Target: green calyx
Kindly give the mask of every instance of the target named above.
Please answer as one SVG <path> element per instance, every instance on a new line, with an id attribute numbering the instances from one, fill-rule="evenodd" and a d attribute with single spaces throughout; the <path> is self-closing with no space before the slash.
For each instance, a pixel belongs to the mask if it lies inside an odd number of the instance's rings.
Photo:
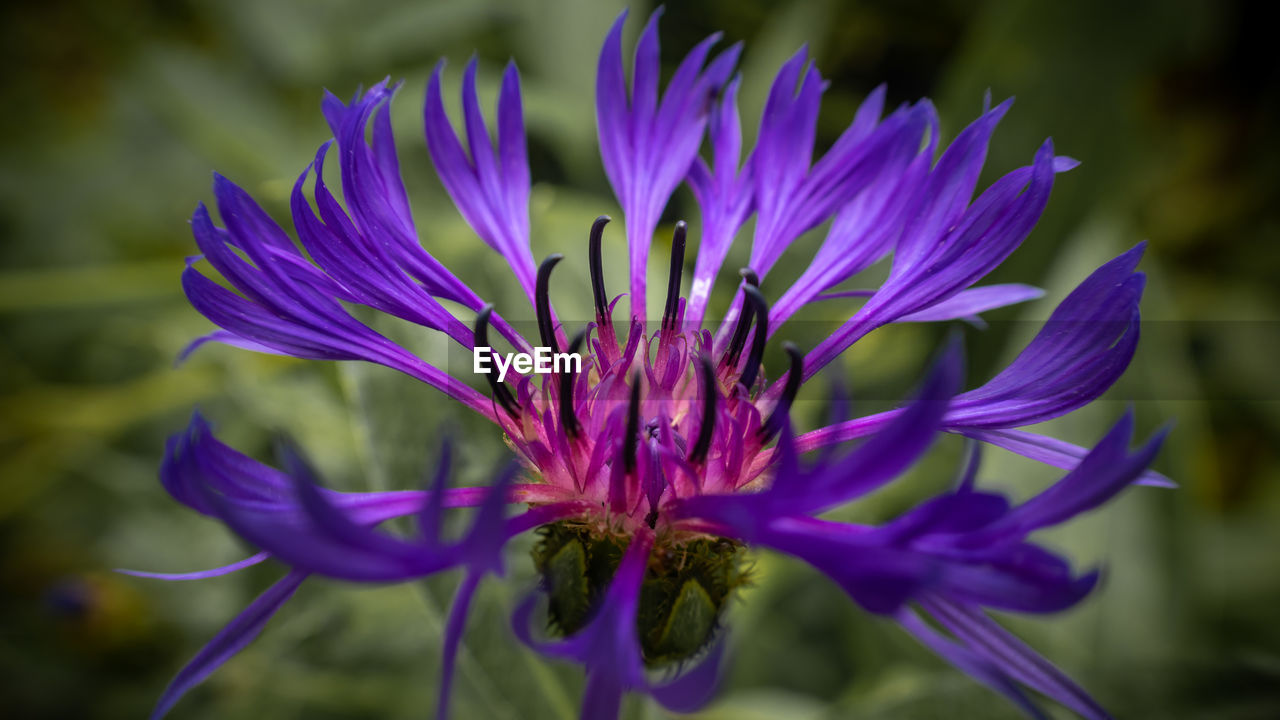
<path id="1" fill-rule="evenodd" d="M 666 665 L 693 657 L 712 641 L 732 590 L 748 581 L 742 565 L 742 546 L 728 539 L 699 536 L 681 541 L 660 540 L 654 545 L 641 589 L 636 622 L 644 661 L 650 668 Z M 548 619 L 552 629 L 568 637 L 589 624 L 612 579 L 630 540 L 628 536 L 609 534 L 582 523 L 564 521 L 539 528 L 540 539 L 532 555 L 549 597 Z"/>

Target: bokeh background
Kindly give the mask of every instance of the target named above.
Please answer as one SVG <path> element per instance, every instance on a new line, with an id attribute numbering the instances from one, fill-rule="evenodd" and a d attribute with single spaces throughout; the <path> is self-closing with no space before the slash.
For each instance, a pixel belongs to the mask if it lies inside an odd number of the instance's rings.
<path id="1" fill-rule="evenodd" d="M 239 0 L 8 3 L 0 13 L 3 113 L 0 118 L 0 715 L 15 717 L 143 717 L 175 670 L 282 570 L 269 564 L 215 580 L 174 584 L 114 575 L 115 566 L 174 572 L 225 564 L 247 553 L 226 531 L 169 500 L 154 477 L 164 442 L 200 406 L 232 444 L 267 460 L 275 433 L 296 436 L 335 488 L 415 488 L 444 433 L 459 440 L 462 484 L 480 483 L 503 462 L 497 434 L 410 381 L 382 368 L 294 361 L 212 346 L 175 368 L 177 351 L 209 327 L 184 301 L 177 277 L 194 246 L 185 223 L 216 169 L 245 187 L 282 220 L 290 186 L 328 132 L 318 111 L 322 87 L 344 96 L 385 76 L 406 79 L 393 112 L 401 158 L 424 244 L 512 316 L 522 300 L 501 261 L 470 234 L 435 179 L 421 139 L 420 108 L 427 73 L 443 55 L 451 94 L 470 54 L 481 57 L 482 98 L 491 103 L 502 64 L 515 57 L 522 73 L 533 173 L 534 255 L 566 251 L 554 296 L 558 307 L 588 307 L 584 239 L 591 218 L 617 212 L 594 150 L 593 73 L 600 40 L 622 5 L 615 2 Z M 1007 361 L 1050 310 L 1090 269 L 1142 239 L 1150 240 L 1143 346 L 1127 376 L 1104 400 L 1044 430 L 1088 444 L 1130 404 L 1144 432 L 1176 424 L 1157 466 L 1182 484 L 1177 491 L 1139 489 L 1047 538 L 1082 564 L 1106 567 L 1103 589 L 1069 614 L 1008 624 L 1069 671 L 1121 718 L 1280 718 L 1280 395 L 1276 375 L 1280 242 L 1277 66 L 1262 3 L 1081 0 L 1073 3 L 706 0 L 671 4 L 661 24 L 664 71 L 711 30 L 745 42 L 743 118 L 750 139 L 773 71 L 804 42 L 828 78 L 819 143 L 831 143 L 868 90 L 885 81 L 892 102 L 933 97 L 950 138 L 980 111 L 984 90 L 1019 99 L 994 137 L 984 183 L 1025 162 L 1046 135 L 1084 165 L 1059 179 L 1042 223 L 993 280 L 1039 283 L 1047 299 L 991 314 L 988 331 L 966 330 L 972 383 Z M 731 610 L 733 662 L 719 699 L 700 718 L 1014 718 L 1002 700 L 932 657 L 893 626 L 859 613 L 832 584 L 784 558 L 757 556 L 756 583 Z M 456 576 L 380 590 L 310 581 L 254 644 L 179 705 L 172 717 L 428 717 L 435 693 L 441 616 Z M 581 676 L 517 647 L 506 625 L 513 600 L 534 585 L 524 545 L 512 551 L 508 581 L 485 586 L 462 659 L 457 718 L 575 718 Z M 856 398 L 888 402 L 911 384 L 939 339 L 939 328 L 902 327 L 873 334 L 838 369 Z M 947 482 L 960 446 L 944 442 L 917 471 L 845 515 L 882 520 Z M 1053 478 L 1043 467 L 990 452 L 982 482 L 1024 496 Z M 770 280 L 796 275 L 822 235 L 811 232 Z M 827 330 L 850 308 L 830 306 L 795 331 Z M 439 341 L 389 325 L 385 331 L 430 355 Z M 825 410 L 816 385 L 796 408 L 803 424 Z M 665 219 L 696 218 L 696 206 L 682 189 Z M 632 700 L 630 717 L 662 717 L 660 710 Z M 626 267 L 610 266 L 610 287 L 622 288 Z M 660 278 L 664 251 L 659 239 L 652 271 Z M 712 308 L 730 302 L 726 279 Z"/>

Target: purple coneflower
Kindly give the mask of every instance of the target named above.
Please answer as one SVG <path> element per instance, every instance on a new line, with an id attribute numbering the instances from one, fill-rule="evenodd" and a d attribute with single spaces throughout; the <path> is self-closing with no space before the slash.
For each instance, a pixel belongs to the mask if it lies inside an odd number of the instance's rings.
<path id="1" fill-rule="evenodd" d="M 200 416 L 168 444 L 161 480 L 177 500 L 222 522 L 262 552 L 230 567 L 168 578 L 210 577 L 273 558 L 292 568 L 183 668 L 157 705 L 156 717 L 252 639 L 309 574 L 367 583 L 405 582 L 457 567 L 465 571 L 446 626 L 439 717 L 447 712 L 449 682 L 473 593 L 484 576 L 502 574 L 505 542 L 524 531 L 539 533 L 533 557 L 543 587 L 514 611 L 516 636 L 547 655 L 579 662 L 587 673 L 583 718 L 615 717 L 625 691 L 646 692 L 671 709 L 693 710 L 712 695 L 724 645 L 721 628 L 725 606 L 747 579 L 742 557 L 748 548 L 767 548 L 797 557 L 830 577 L 863 609 L 895 620 L 938 654 L 1039 717 L 1023 688 L 1033 689 L 1092 719 L 1106 713 L 1067 677 L 989 618 L 985 609 L 1045 614 L 1071 607 L 1095 587 L 1097 572 L 1081 573 L 1027 536 L 1102 504 L 1132 482 L 1168 483 L 1147 469 L 1162 436 L 1131 452 L 1132 418 L 1128 413 L 1090 450 L 1016 428 L 1066 414 L 1094 400 L 1124 372 L 1138 342 L 1139 246 L 1103 265 L 1068 296 L 1018 358 L 984 385 L 961 393 L 961 352 L 954 341 L 944 350 L 912 400 L 897 409 L 793 436 L 787 414 L 803 383 L 870 331 L 889 323 L 960 319 L 1040 295 L 1023 285 L 973 287 L 1025 239 L 1044 208 L 1055 174 L 1075 166 L 1045 142 L 1031 161 L 972 198 L 990 136 L 1011 103 L 989 107 L 936 158 L 939 121 L 927 99 L 883 114 L 884 88 L 872 92 L 833 147 L 813 162 L 812 149 L 823 80 L 802 49 L 780 69 L 767 100 L 754 150 L 741 162 L 736 45 L 712 57 L 716 35 L 694 47 L 659 94 L 657 12 L 641 34 L 628 82 L 620 44 L 625 12 L 605 39 L 598 68 L 597 116 L 603 164 L 623 210 L 630 264 L 629 312 L 623 316 L 603 285 L 605 216 L 591 226 L 586 245 L 596 319 L 584 328 L 565 328 L 550 305 L 548 289 L 557 254 L 536 267 L 530 249 L 528 169 L 517 71 L 508 66 L 498 96 L 496 137 L 491 137 L 477 99 L 474 60 L 463 78 L 464 147 L 444 111 L 439 66 L 429 82 L 424 118 L 428 149 L 445 188 L 476 234 L 505 258 L 536 312 L 538 338 L 527 338 L 418 244 L 388 120 L 393 87 L 380 83 L 346 104 L 328 95 L 322 107 L 335 136 L 345 209 L 324 183 L 327 142 L 293 188 L 291 209 L 300 248 L 244 191 L 220 176 L 213 187 L 223 228 L 200 205 L 191 221 L 199 250 L 239 295 L 188 267 L 182 281 L 193 306 L 222 329 L 202 339 L 303 358 L 374 361 L 418 378 L 495 423 L 520 462 L 489 487 L 446 488 L 447 458 L 429 490 L 348 494 L 322 489 L 298 451 L 285 445 L 279 471 L 223 445 Z M 468 350 L 491 345 L 491 331 L 520 352 L 543 347 L 580 354 L 583 367 L 549 374 L 487 374 L 488 397 L 353 318 L 345 305 L 361 304 L 444 333 Z M 890 482 L 925 452 L 941 430 L 971 437 L 971 455 L 955 488 L 880 526 L 846 525 L 819 516 Z M 760 365 L 767 342 L 801 307 L 890 254 L 888 275 L 844 325 L 807 353 L 786 344 L 791 366 L 770 382 Z M 687 227 L 676 223 L 663 315 L 651 329 L 646 319 L 645 267 L 661 213 L 681 182 L 692 188 L 702 214 L 702 231 L 688 298 L 681 297 Z M 974 487 L 981 440 L 1067 470 L 1050 488 L 1019 504 Z M 754 213 L 750 260 L 727 318 L 704 322 L 709 295 L 734 237 Z M 806 272 L 771 305 L 761 282 L 796 237 L 830 219 L 830 230 Z M 444 508 L 480 508 L 461 540 L 439 535 Z M 417 515 L 421 532 L 402 538 L 376 529 L 380 522 Z M 475 311 L 470 327 L 441 305 L 444 299 Z M 805 464 L 799 454 L 821 448 L 821 460 Z M 713 150 L 709 161 L 698 155 L 705 137 Z M 849 452 L 834 445 L 866 436 Z"/>

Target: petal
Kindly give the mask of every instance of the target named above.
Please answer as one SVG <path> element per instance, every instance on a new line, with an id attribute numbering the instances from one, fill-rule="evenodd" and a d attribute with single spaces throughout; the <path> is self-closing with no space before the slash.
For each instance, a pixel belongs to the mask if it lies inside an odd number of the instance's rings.
<path id="1" fill-rule="evenodd" d="M 1008 631 L 992 620 L 979 609 L 942 599 L 933 599 L 923 602 L 924 607 L 952 633 L 976 652 L 985 657 L 1010 677 L 1046 695 L 1090 720 L 1108 720 L 1111 716 L 1080 687 L 1055 666 Z"/>
<path id="2" fill-rule="evenodd" d="M 719 686 L 726 645 L 726 641 L 722 639 L 717 641 L 706 657 L 701 660 L 698 665 L 691 670 L 683 669 L 680 675 L 666 684 L 650 686 L 647 692 L 666 709 L 678 713 L 692 713 L 704 706 L 714 695 Z"/>
<path id="3" fill-rule="evenodd" d="M 995 533 L 1015 528 L 1019 534 L 1054 525 L 1100 506 L 1136 480 L 1155 457 L 1167 434 L 1167 430 L 1159 432 L 1134 453 L 1127 452 L 1133 429 L 1133 413 L 1129 410 L 1076 467 L 1053 485 L 1020 505 L 998 523 L 988 528 L 986 532 Z"/>
<path id="4" fill-rule="evenodd" d="M 950 298 L 928 308 L 899 318 L 896 322 L 929 322 L 971 318 L 985 311 L 1042 298 L 1045 292 L 1039 288 L 1021 284 L 1004 284 L 972 288 L 960 292 Z"/>
<path id="5" fill-rule="evenodd" d="M 192 219 L 193 234 L 209 262 L 247 297 L 242 297 L 216 284 L 189 266 L 182 275 L 183 288 L 195 308 L 216 324 L 247 342 L 297 357 L 336 360 L 364 360 L 392 367 L 427 383 L 490 418 L 493 412 L 492 403 L 469 387 L 428 364 L 353 318 L 337 299 L 351 300 L 348 290 L 305 261 L 290 242 L 288 250 L 282 249 L 278 238 L 284 232 L 239 188 L 220 176 L 215 178 L 215 192 L 228 229 L 215 228 L 205 207 L 199 205 Z M 467 328 L 455 321 L 450 330 L 469 336 Z M 238 247 L 255 263 L 248 263 L 231 249 Z"/>
<path id="6" fill-rule="evenodd" d="M 773 333 L 801 307 L 818 297 L 819 293 L 842 282 L 872 265 L 889 251 L 908 217 L 907 212 L 928 171 L 932 156 L 932 144 L 937 136 L 937 119 L 931 105 L 922 104 L 923 112 L 930 130 L 930 142 L 912 159 L 908 152 L 910 146 L 902 145 L 881 164 L 877 177 L 838 210 L 823 244 L 806 270 L 770 310 L 770 328 Z"/>
<path id="7" fill-rule="evenodd" d="M 389 118 L 389 104 L 397 87 L 388 88 L 385 80 L 354 99 L 349 108 L 329 103 L 327 112 L 336 124 L 334 135 L 338 142 L 343 191 L 354 227 L 365 237 L 378 239 L 399 265 L 423 283 L 433 295 L 462 303 L 477 311 L 483 304 L 471 290 L 421 247 L 409 212 L 407 198 L 399 175 Z M 373 147 L 366 142 L 366 133 L 371 117 L 373 121 Z"/>
<path id="8" fill-rule="evenodd" d="M 152 720 L 163 717 L 187 691 L 199 684 L 215 670 L 254 640 L 272 616 L 294 593 L 307 576 L 305 572 L 294 570 L 270 587 L 215 636 L 175 677 L 163 693 L 151 715 Z"/>
<path id="9" fill-rule="evenodd" d="M 1070 164 L 1053 156 L 1051 142 L 1046 142 L 1038 152 L 1033 166 L 1013 171 L 996 182 L 973 203 L 955 223 L 921 241 L 908 240 L 911 228 L 905 229 L 897 249 L 912 242 L 920 243 L 916 256 L 896 261 L 889 280 L 834 334 L 822 342 L 806 358 L 804 377 L 808 379 L 872 329 L 946 300 L 987 274 L 1016 248 L 1031 230 L 1045 206 L 1055 173 Z"/>
<path id="10" fill-rule="evenodd" d="M 582 706 L 582 718 L 605 718 L 616 717 L 622 694 L 629 689 L 649 689 L 641 659 L 641 650 L 636 628 L 636 614 L 639 604 L 639 595 L 653 541 L 653 534 L 641 532 L 633 536 L 622 558 L 596 615 L 586 626 L 568 638 L 546 642 L 535 638 L 529 630 L 537 597 L 532 595 L 521 602 L 513 615 L 513 629 L 520 640 L 533 649 L 543 654 L 584 664 L 587 671 L 587 683 Z"/>
<path id="11" fill-rule="evenodd" d="M 645 318 L 646 269 L 650 243 L 663 209 L 695 160 L 708 119 L 712 97 L 727 80 L 738 50 L 732 48 L 702 70 L 707 54 L 718 36 L 711 36 L 695 47 L 683 60 L 659 100 L 658 85 L 658 47 L 657 26 L 660 9 L 651 15 L 636 47 L 630 97 L 621 59 L 621 29 L 627 13 L 621 14 L 603 43 L 598 67 L 596 107 L 600 149 L 605 171 L 625 214 L 631 272 L 632 317 Z"/>
<path id="12" fill-rule="evenodd" d="M 443 645 L 441 651 L 441 678 L 437 698 L 435 718 L 439 720 L 447 720 L 451 695 L 453 675 L 458 651 L 472 600 L 483 574 L 469 572 L 465 576 L 454 597 L 446 624 Z"/>
<path id="13" fill-rule="evenodd" d="M 246 339 L 226 330 L 218 330 L 197 338 L 186 345 L 175 360 L 175 365 L 183 363 L 198 349 L 208 343 L 213 342 L 261 353 L 271 354 L 286 355 L 268 346 Z"/>
<path id="14" fill-rule="evenodd" d="M 207 570 L 184 573 L 162 573 L 116 568 L 115 572 L 131 576 L 172 581 L 196 580 L 222 576 L 260 563 L 269 558 L 269 553 L 260 552 L 245 559 L 220 567 Z"/>
<path id="15" fill-rule="evenodd" d="M 429 81 L 424 109 L 424 126 L 428 148 L 438 175 L 460 213 L 481 239 L 503 256 L 532 303 L 535 289 L 535 268 L 531 252 L 528 201 L 530 182 L 518 72 L 513 63 L 505 69 L 498 100 L 497 154 L 479 104 L 476 86 L 477 60 L 472 58 L 464 73 L 462 88 L 463 122 L 466 132 L 470 158 L 465 154 L 444 108 L 441 78 L 443 62 L 437 65 Z"/>
<path id="16" fill-rule="evenodd" d="M 928 253 L 932 242 L 943 232 L 954 225 L 969 203 L 985 160 L 989 141 L 996 126 L 1007 112 L 1013 102 L 1011 97 L 965 128 L 948 147 L 929 176 L 925 190 L 920 196 L 921 202 L 897 247 L 893 273 L 900 274 L 908 271 Z"/>
<path id="17" fill-rule="evenodd" d="M 952 338 L 914 399 L 895 420 L 843 459 L 828 463 L 821 474 L 797 482 L 789 478 L 777 477 L 773 490 L 785 488 L 806 500 L 801 511 L 807 513 L 817 512 L 866 494 L 897 476 L 918 459 L 936 437 L 942 416 L 963 375 L 962 351 L 957 336 Z"/>
<path id="18" fill-rule="evenodd" d="M 773 522 L 749 538 L 752 543 L 797 557 L 829 577 L 863 609 L 876 614 L 893 614 L 912 599 L 932 589 L 939 580 L 943 565 L 939 560 L 908 549 L 889 547 L 865 540 L 860 533 L 852 533 L 838 523 L 807 519 L 784 518 Z"/>
<path id="19" fill-rule="evenodd" d="M 922 136 L 933 118 L 932 107 L 924 103 L 900 109 L 877 125 L 879 108 L 884 99 L 873 92 L 851 125 L 823 157 L 810 168 L 806 165 L 812 151 L 813 132 L 822 85 L 816 70 L 809 68 L 793 105 L 776 107 L 777 124 L 771 122 L 769 106 L 762 121 L 761 138 L 752 157 L 756 180 L 758 222 L 749 266 L 763 278 L 794 239 L 825 220 L 863 193 L 870 192 L 876 196 L 865 201 L 883 207 L 887 202 L 898 213 L 906 203 L 890 202 L 914 195 L 915 187 L 905 187 L 895 194 L 887 194 L 886 184 L 894 188 L 913 158 L 918 157 Z M 873 260 L 884 252 L 876 252 L 889 238 L 873 237 Z M 891 239 L 896 233 L 892 220 L 885 230 Z M 771 95 L 770 101 L 787 102 L 779 96 Z M 788 76 L 781 74 L 775 85 L 786 81 Z M 928 159 L 923 158 L 919 168 L 922 174 Z M 826 252 L 840 254 L 834 247 Z"/>
<path id="20" fill-rule="evenodd" d="M 871 492 L 901 473 L 918 458 L 937 436 L 942 417 L 963 373 L 962 352 L 957 337 L 953 337 L 913 400 L 879 432 L 853 451 L 840 458 L 827 458 L 812 469 L 801 468 L 794 460 L 793 449 L 789 440 L 780 441 L 780 461 L 771 487 L 763 492 L 728 495 L 699 495 L 682 500 L 673 511 L 681 517 L 694 517 L 728 525 L 750 541 L 768 519 L 780 515 L 816 514 Z"/>
<path id="21" fill-rule="evenodd" d="M 984 385 L 958 396 L 948 418 L 949 428 L 1022 426 L 1062 415 L 1095 400 L 1118 379 L 1130 363 L 1139 337 L 1139 304 L 1145 284 L 1144 274 L 1132 272 L 1144 248 L 1142 244 L 1101 266 L 1062 301 L 1033 340 L 1010 365 Z"/>
<path id="22" fill-rule="evenodd" d="M 1000 559 L 985 564 L 947 563 L 936 590 L 940 595 L 988 607 L 1025 613 L 1049 613 L 1062 611 L 1077 604 L 1095 588 L 1100 575 L 1096 570 L 1079 576 L 1073 575 L 1067 562 L 1062 558 L 1034 545 L 1023 543 L 1006 550 Z"/>
<path id="23" fill-rule="evenodd" d="M 714 161 L 714 170 L 699 158 L 691 167 L 686 180 L 699 206 L 702 219 L 702 235 L 686 308 L 685 323 L 687 327 L 701 327 L 712 287 L 736 235 L 753 209 L 754 191 L 750 165 L 739 168 L 742 138 L 736 97 L 742 78 L 735 76 L 727 85 L 719 101 L 713 108 L 709 129 Z"/>
<path id="24" fill-rule="evenodd" d="M 949 662 L 975 679 L 1002 694 L 1030 717 L 1042 720 L 1048 720 L 1046 715 L 1040 711 L 997 665 L 984 656 L 946 638 L 934 630 L 914 613 L 904 609 L 896 617 L 898 622 L 924 645 Z"/>
<path id="25" fill-rule="evenodd" d="M 351 302 L 357 302 L 433 329 L 446 331 L 466 348 L 470 345 L 470 330 L 440 305 L 424 286 L 413 280 L 399 265 L 383 243 L 371 240 L 360 232 L 342 210 L 323 180 L 324 161 L 328 148 L 327 142 L 317 154 L 313 167 L 315 171 L 315 193 L 323 221 L 315 215 L 304 194 L 304 186 L 311 167 L 298 178 L 291 195 L 291 209 L 300 240 L 317 265 L 324 270 L 327 277 L 336 281 Z"/>
<path id="26" fill-rule="evenodd" d="M 187 433 L 171 439 L 162 468 L 162 481 L 175 497 L 199 511 L 216 516 L 244 538 L 284 562 L 342 579 L 370 582 L 391 582 L 422 576 L 459 564 L 469 564 L 478 572 L 501 570 L 499 551 L 509 537 L 529 529 L 528 522 L 542 522 L 566 511 L 563 504 L 544 505 L 506 522 L 500 508 L 523 492 L 509 488 L 510 472 L 491 488 L 471 488 L 435 493 L 389 493 L 345 494 L 322 490 L 296 450 L 286 446 L 283 451 L 286 473 L 262 465 L 218 442 L 198 415 Z M 373 526 L 391 517 L 412 514 L 437 502 L 442 506 L 481 505 L 466 539 L 456 545 L 439 543 L 432 534 L 415 543 L 372 530 Z"/>
<path id="27" fill-rule="evenodd" d="M 1089 449 L 1053 438 L 1020 430 L 996 429 L 984 429 L 982 430 L 964 430 L 963 434 L 1049 465 L 1067 470 L 1071 470 L 1078 466 L 1081 459 L 1088 454 Z M 1161 473 L 1149 469 L 1143 471 L 1134 482 L 1140 485 L 1169 488 L 1176 488 L 1177 484 Z"/>

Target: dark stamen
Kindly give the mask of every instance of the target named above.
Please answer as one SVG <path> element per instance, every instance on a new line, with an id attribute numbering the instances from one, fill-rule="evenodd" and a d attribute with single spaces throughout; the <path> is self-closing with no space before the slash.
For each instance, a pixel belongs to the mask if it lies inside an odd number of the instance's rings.
<path id="1" fill-rule="evenodd" d="M 756 324 L 755 332 L 751 348 L 740 381 L 749 391 L 758 374 L 767 338 L 768 328 L 768 308 L 763 296 L 755 286 L 747 285 L 744 290 L 753 307 Z"/>
<path id="2" fill-rule="evenodd" d="M 552 353 L 558 353 L 559 349 L 556 341 L 554 325 L 552 321 L 549 297 L 549 280 L 551 272 L 557 263 L 563 259 L 562 255 L 557 253 L 549 256 L 543 261 L 538 270 L 536 281 L 535 300 L 537 320 L 541 339 L 543 346 L 550 348 Z"/>
<path id="3" fill-rule="evenodd" d="M 589 262 L 594 302 L 598 321 L 603 322 L 608 319 L 608 300 L 604 285 L 601 248 L 603 231 L 606 224 L 612 219 L 606 215 L 601 215 L 593 222 L 589 237 Z"/>
<path id="4" fill-rule="evenodd" d="M 634 471 L 636 467 L 639 426 L 640 400 L 640 374 L 637 370 L 632 377 L 632 384 L 629 405 L 623 456 L 624 468 L 628 474 Z"/>
<path id="5" fill-rule="evenodd" d="M 753 307 L 748 298 L 744 294 L 743 305 L 728 349 L 725 356 L 725 364 L 729 366 L 736 365 L 746 341 L 753 314 Z M 743 268 L 739 272 L 744 281 L 744 286 L 758 287 L 759 283 L 757 275 L 750 268 Z"/>
<path id="6" fill-rule="evenodd" d="M 561 423 L 568 435 L 575 437 L 580 436 L 581 429 L 573 409 L 573 395 L 576 373 L 567 371 L 559 377 L 559 412 Z M 571 355 L 577 355 L 582 345 L 587 331 L 583 329 L 576 334 L 570 341 L 568 352 Z"/>
<path id="7" fill-rule="evenodd" d="M 782 394 L 772 412 L 760 430 L 761 441 L 765 443 L 780 431 L 800 387 L 803 369 L 803 355 L 795 345 L 789 342 L 785 342 L 782 347 L 790 359 L 790 368 Z"/>
<path id="8" fill-rule="evenodd" d="M 699 464 L 705 461 L 712 442 L 716 416 L 717 398 L 719 391 L 717 379 L 710 360 L 705 356 L 700 356 L 700 363 L 703 385 L 703 397 L 704 401 L 702 419 L 697 439 L 689 455 L 689 461 L 694 464 Z"/>
<path id="9" fill-rule="evenodd" d="M 645 521 L 649 528 L 653 530 L 656 526 L 656 523 L 659 517 L 659 514 L 657 510 L 651 510 L 646 516 Z"/>
<path id="10" fill-rule="evenodd" d="M 513 418 L 518 418 L 518 407 L 513 397 L 505 384 L 498 379 L 497 369 L 491 367 L 486 377 L 495 399 L 508 413 Z M 490 347 L 487 334 L 489 320 L 494 307 L 490 304 L 486 304 L 479 312 L 476 319 L 473 334 L 473 344 L 475 348 Z"/>
<path id="11" fill-rule="evenodd" d="M 672 249 L 666 302 L 662 324 L 664 330 L 675 325 L 679 301 L 680 285 L 685 252 L 687 224 L 683 221 L 678 221 L 675 226 Z"/>

